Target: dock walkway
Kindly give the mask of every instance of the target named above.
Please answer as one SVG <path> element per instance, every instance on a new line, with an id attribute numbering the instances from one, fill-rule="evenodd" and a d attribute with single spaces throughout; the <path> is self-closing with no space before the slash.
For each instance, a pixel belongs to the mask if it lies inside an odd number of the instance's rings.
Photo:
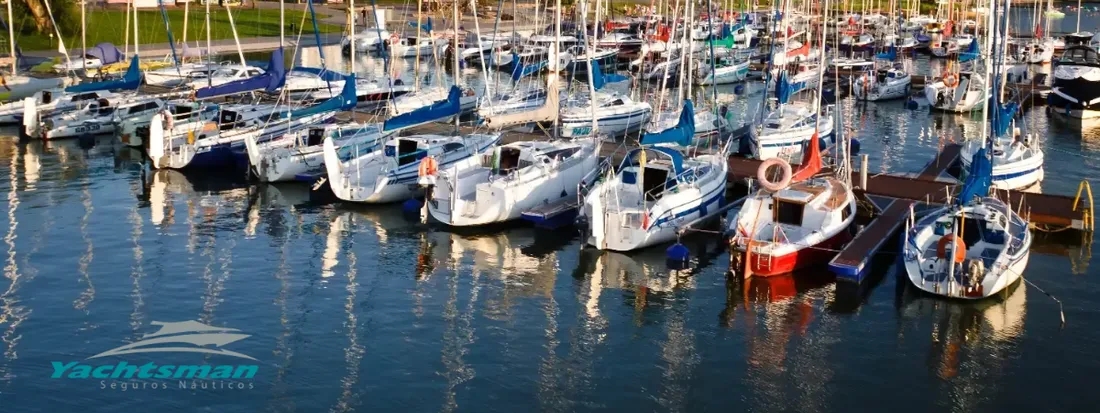
<path id="1" fill-rule="evenodd" d="M 892 236 L 908 215 L 910 208 L 916 201 L 895 199 L 890 204 L 871 224 L 859 232 L 829 264 L 829 269 L 835 273 L 838 280 L 853 282 L 857 284 L 861 283 L 866 275 L 867 265 L 871 259 Z"/>

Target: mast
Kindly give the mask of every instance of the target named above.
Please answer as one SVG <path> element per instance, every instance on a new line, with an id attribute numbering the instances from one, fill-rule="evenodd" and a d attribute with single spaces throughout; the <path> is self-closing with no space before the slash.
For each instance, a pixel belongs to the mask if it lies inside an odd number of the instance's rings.
<path id="1" fill-rule="evenodd" d="M 355 53 L 355 41 L 356 17 L 355 4 L 354 0 L 349 0 L 350 20 L 349 38 L 350 50 L 350 73 L 355 75 L 355 62 L 356 58 Z"/>
<path id="2" fill-rule="evenodd" d="M 130 32 L 129 29 L 130 25 L 131 7 L 132 9 L 131 0 L 127 0 L 126 7 L 125 23 L 124 34 L 124 56 L 129 56 L 129 38 Z M 44 3 L 49 4 L 49 0 Z"/>
<path id="3" fill-rule="evenodd" d="M 239 37 L 236 30 L 229 3 L 225 2 L 225 7 L 229 23 L 230 23 L 231 29 L 235 43 L 237 47 L 238 53 L 242 67 L 243 66 L 247 65 L 241 46 Z M 208 5 L 212 0 L 207 0 Z M 209 49 L 207 53 L 210 53 Z"/>
<path id="4" fill-rule="evenodd" d="M 454 85 L 458 87 L 460 80 L 460 74 L 458 52 L 459 41 L 458 40 L 459 21 L 458 4 L 458 0 L 453 1 L 452 15 L 454 32 L 453 30 L 454 70 Z M 454 118 L 456 133 L 459 129 L 460 123 L 460 116 L 455 116 Z M 476 12 L 474 18 L 477 19 Z M 419 15 L 419 9 L 418 11 L 418 17 Z M 418 32 L 420 30 L 418 26 Z"/>
<path id="5" fill-rule="evenodd" d="M 9 33 L 9 41 L 12 58 L 11 71 L 14 77 L 17 73 L 17 59 L 15 57 L 15 39 L 13 19 L 13 13 L 12 4 L 13 0 L 8 0 L 7 5 L 7 18 Z M 14 177 L 14 172 L 12 174 Z"/>
<path id="6" fill-rule="evenodd" d="M 212 54 L 212 36 L 211 32 L 210 11 L 210 5 L 212 2 L 212 0 L 207 0 L 205 3 L 205 22 L 207 42 L 207 48 L 206 52 L 208 56 Z M 282 26 L 286 26 L 283 23 L 281 26 L 281 30 L 283 30 Z M 208 86 L 209 84 L 210 78 L 208 75 Z M 280 5 L 282 5 L 282 0 L 280 0 Z"/>
<path id="7" fill-rule="evenodd" d="M 562 5 L 561 0 L 556 0 L 555 6 L 554 42 L 550 49 L 551 55 L 553 59 L 558 59 L 558 49 L 560 45 L 561 35 L 561 7 Z M 558 110 L 559 112 L 559 116 L 555 116 L 553 128 L 560 137 L 560 104 Z M 515 32 L 513 32 L 513 36 L 515 36 Z M 592 128 L 596 128 L 594 124 Z M 537 21 L 537 14 L 536 16 L 536 23 Z M 552 74 L 548 76 L 555 76 Z M 591 72 L 590 74 L 589 73 L 591 79 Z"/>
<path id="8" fill-rule="evenodd" d="M 591 42 L 587 42 L 587 67 L 589 75 L 589 81 L 588 83 L 591 103 L 592 119 L 592 138 L 598 140 L 598 119 L 597 115 L 594 83 L 595 76 L 603 76 L 602 68 L 600 74 L 593 71 L 592 63 L 595 53 L 596 33 L 598 33 L 598 25 L 600 13 L 599 0 L 595 0 L 595 18 L 593 28 L 593 34 L 591 37 Z M 581 17 L 582 29 L 588 38 L 587 23 L 586 25 L 587 9 Z M 560 38 L 554 41 L 559 42 Z"/>
<path id="9" fill-rule="evenodd" d="M 416 36 L 418 45 L 422 34 L 422 16 L 423 4 L 422 0 L 417 0 L 417 32 Z M 419 74 L 420 72 L 420 54 L 418 51 L 414 58 L 414 73 Z M 458 51 L 454 49 L 453 54 L 456 60 L 458 57 Z M 418 89 L 419 82 L 414 82 L 415 87 Z M 457 3 L 458 0 L 453 0 Z M 457 30 L 455 34 L 457 37 Z M 456 75 L 457 77 L 457 70 Z"/>
<path id="10" fill-rule="evenodd" d="M 181 44 L 186 45 L 187 42 L 189 13 L 189 7 L 190 1 L 186 1 L 185 4 L 183 23 L 183 35 L 181 40 Z"/>
<path id="11" fill-rule="evenodd" d="M 135 50 L 134 55 L 137 56 L 139 55 L 139 31 L 138 16 L 137 3 L 132 1 L 133 7 L 133 20 L 134 42 Z M 208 0 L 208 5 L 210 1 Z"/>
<path id="12" fill-rule="evenodd" d="M 280 47 L 285 46 L 285 0 L 279 0 L 280 20 Z M 207 7 L 207 11 L 209 11 L 209 5 L 210 1 L 208 0 L 206 1 Z M 207 17 L 207 28 L 209 34 L 209 27 L 208 14 Z M 352 43 L 352 48 L 354 51 L 354 43 Z M 352 30 L 354 33 L 354 26 Z"/>
<path id="13" fill-rule="evenodd" d="M 1081 17 L 1082 13 L 1081 10 L 1082 4 L 1082 0 L 1078 0 L 1077 7 L 1076 12 L 1077 10 L 1076 29 L 1076 33 L 1080 32 Z"/>
<path id="14" fill-rule="evenodd" d="M 86 27 L 86 0 L 80 0 L 81 10 L 81 22 L 82 28 L 81 32 L 82 52 L 82 68 L 86 73 L 87 69 L 87 59 L 83 57 L 87 56 Z M 11 10 L 10 3 L 14 0 L 9 0 L 9 18 L 8 22 L 9 26 L 13 24 L 11 18 Z M 12 52 L 13 59 L 15 55 L 15 50 L 13 45 Z M 14 46 L 14 38 L 12 41 Z"/>

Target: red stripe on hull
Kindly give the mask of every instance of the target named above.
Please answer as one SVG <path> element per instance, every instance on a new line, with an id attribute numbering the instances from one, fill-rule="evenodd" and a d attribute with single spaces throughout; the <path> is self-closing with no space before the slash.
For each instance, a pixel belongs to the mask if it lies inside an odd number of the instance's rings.
<path id="1" fill-rule="evenodd" d="M 837 253 L 852 237 L 848 230 L 842 230 L 831 238 L 817 245 L 810 247 L 806 247 L 794 252 L 779 256 L 771 256 L 770 261 L 768 254 L 751 254 L 751 261 L 752 275 L 764 277 L 786 274 L 808 267 L 825 264 L 834 257 Z"/>

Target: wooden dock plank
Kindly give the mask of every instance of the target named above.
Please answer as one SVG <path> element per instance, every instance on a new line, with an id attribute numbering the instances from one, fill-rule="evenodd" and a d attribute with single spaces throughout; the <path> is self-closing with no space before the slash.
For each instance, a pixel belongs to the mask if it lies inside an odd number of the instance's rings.
<path id="1" fill-rule="evenodd" d="M 829 269 L 836 274 L 838 280 L 861 283 L 866 273 L 867 265 L 871 259 L 896 231 L 906 217 L 910 207 L 915 201 L 898 199 L 892 202 L 870 225 L 859 232 L 829 264 Z"/>
<path id="2" fill-rule="evenodd" d="M 961 145 L 957 144 L 950 144 L 945 146 L 929 164 L 920 172 L 919 177 L 922 179 L 935 180 L 941 176 L 953 165 L 957 162 L 961 152 Z"/>

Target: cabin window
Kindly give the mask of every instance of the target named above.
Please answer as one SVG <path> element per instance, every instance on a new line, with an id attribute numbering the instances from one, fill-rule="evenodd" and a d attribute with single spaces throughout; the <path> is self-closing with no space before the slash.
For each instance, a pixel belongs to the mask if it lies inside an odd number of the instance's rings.
<path id="1" fill-rule="evenodd" d="M 800 203 L 789 202 L 777 199 L 775 201 L 775 207 L 773 210 L 773 221 L 782 224 L 786 224 L 796 226 L 801 226 L 802 224 L 803 214 L 805 205 Z"/>
<path id="2" fill-rule="evenodd" d="M 606 107 L 621 106 L 625 104 L 623 100 L 621 99 L 616 99 L 604 105 L 604 107 Z"/>
<path id="3" fill-rule="evenodd" d="M 257 76 L 261 74 L 258 70 L 253 69 L 248 71 L 247 74 L 249 77 L 253 77 Z"/>
<path id="4" fill-rule="evenodd" d="M 550 152 L 545 154 L 548 158 L 553 159 L 564 159 L 568 158 L 574 154 L 580 149 L 576 147 L 569 148 Z"/>
<path id="5" fill-rule="evenodd" d="M 114 108 L 109 106 L 103 106 L 105 107 L 100 107 L 98 110 L 98 114 L 102 116 L 110 115 L 114 112 Z"/>
<path id="6" fill-rule="evenodd" d="M 448 143 L 443 146 L 443 151 L 446 152 L 451 152 L 460 150 L 464 148 L 463 144 L 459 143 L 451 142 L 453 143 Z"/>
<path id="7" fill-rule="evenodd" d="M 848 218 L 851 214 L 850 209 L 848 206 L 848 204 L 844 204 L 841 208 L 841 220 L 844 221 L 848 219 Z"/>
<path id="8" fill-rule="evenodd" d="M 79 94 L 75 95 L 72 97 L 72 101 L 75 102 L 94 99 L 99 96 L 96 95 L 98 94 L 92 93 L 87 93 L 83 94 Z M 46 93 L 48 92 L 43 92 Z"/>
<path id="9" fill-rule="evenodd" d="M 41 100 L 43 104 L 49 104 L 52 100 L 52 92 L 48 91 L 43 91 L 41 96 Z"/>
<path id="10" fill-rule="evenodd" d="M 191 106 L 183 105 L 173 106 L 172 111 L 173 115 L 178 118 L 188 117 L 192 113 L 193 109 Z"/>

